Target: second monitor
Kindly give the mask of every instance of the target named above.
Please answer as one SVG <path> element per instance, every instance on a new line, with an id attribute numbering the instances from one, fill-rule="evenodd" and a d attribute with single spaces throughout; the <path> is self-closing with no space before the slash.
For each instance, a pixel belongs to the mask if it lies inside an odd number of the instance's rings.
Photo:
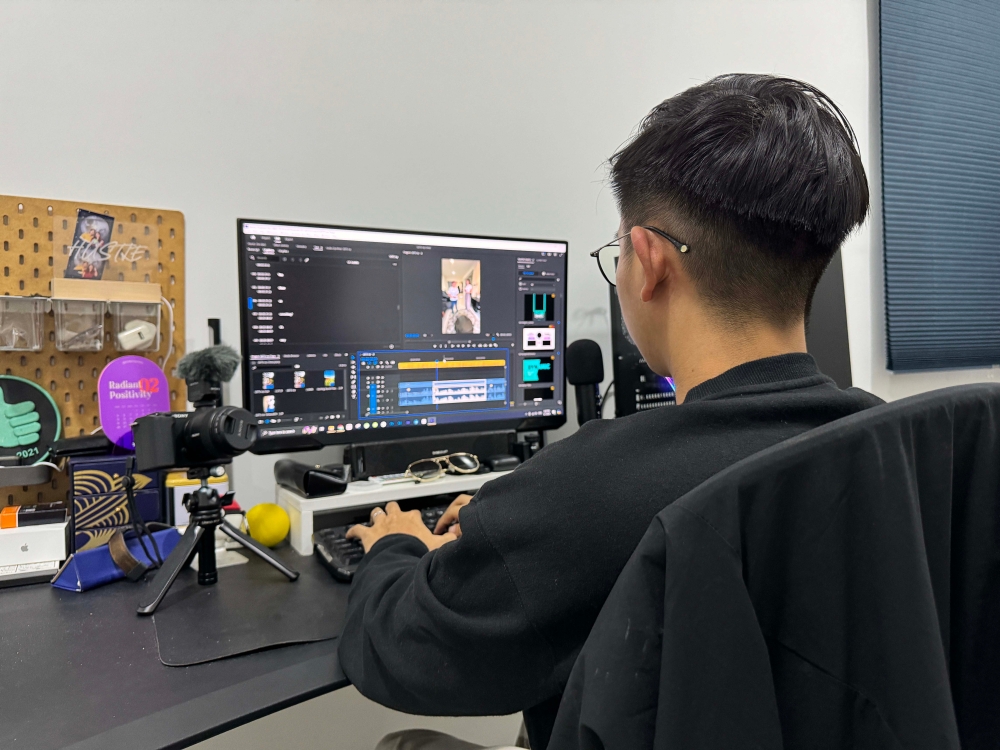
<path id="1" fill-rule="evenodd" d="M 304 447 L 303 439 L 324 444 L 373 442 L 446 433 L 556 428 L 565 422 L 563 365 L 567 243 L 240 220 L 238 226 L 241 293 L 244 403 L 259 423 L 258 452 Z"/>

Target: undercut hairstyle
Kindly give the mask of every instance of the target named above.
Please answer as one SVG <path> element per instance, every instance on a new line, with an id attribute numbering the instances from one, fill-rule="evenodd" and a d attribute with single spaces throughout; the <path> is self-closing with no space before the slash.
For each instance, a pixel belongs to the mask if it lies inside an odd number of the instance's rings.
<path id="1" fill-rule="evenodd" d="M 806 317 L 819 279 L 844 239 L 865 220 L 869 205 L 869 189 L 852 127 L 832 100 L 813 86 L 792 79 L 750 74 L 729 74 L 691 88 L 661 103 L 646 116 L 634 137 L 609 160 L 611 185 L 626 229 L 647 223 L 666 231 L 691 247 L 681 258 L 701 297 L 728 323 L 738 326 L 761 320 L 783 327 Z"/>

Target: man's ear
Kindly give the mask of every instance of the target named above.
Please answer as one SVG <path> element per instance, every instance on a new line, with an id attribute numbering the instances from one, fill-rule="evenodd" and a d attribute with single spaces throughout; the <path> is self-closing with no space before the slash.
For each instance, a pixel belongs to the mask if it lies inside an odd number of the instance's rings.
<path id="1" fill-rule="evenodd" d="M 651 301 L 657 289 L 670 275 L 673 264 L 667 255 L 663 242 L 649 231 L 640 226 L 636 226 L 631 229 L 630 238 L 634 254 L 643 271 L 643 284 L 640 294 L 641 300 L 645 302 Z"/>

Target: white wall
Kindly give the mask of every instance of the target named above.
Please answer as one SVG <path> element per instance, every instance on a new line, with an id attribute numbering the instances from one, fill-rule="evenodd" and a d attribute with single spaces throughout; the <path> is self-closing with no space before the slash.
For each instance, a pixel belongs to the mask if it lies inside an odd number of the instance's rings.
<path id="1" fill-rule="evenodd" d="M 601 166 L 650 108 L 664 98 L 721 72 L 750 71 L 789 75 L 811 81 L 838 101 L 858 132 L 876 200 L 873 220 L 848 242 L 843 252 L 855 383 L 889 399 L 937 386 L 993 377 L 994 370 L 894 376 L 885 371 L 878 204 L 877 35 L 872 8 L 863 0 L 664 0 L 660 2 L 561 0 L 297 1 L 110 0 L 79 3 L 51 0 L 5 0 L 0 9 L 0 193 L 177 208 L 187 217 L 188 350 L 206 346 L 205 318 L 221 317 L 227 340 L 237 342 L 236 216 L 570 240 L 569 337 L 592 337 L 609 353 L 608 290 L 586 253 L 609 238 L 618 222 Z M 248 457 L 235 466 L 240 496 L 245 504 L 271 499 L 271 457 Z M 266 732 L 245 732 L 239 747 L 264 747 Z M 392 723 L 372 708 L 366 720 Z"/>
<path id="2" fill-rule="evenodd" d="M 542 1 L 478 2 L 164 2 L 7 0 L 0 19 L 0 192 L 162 207 L 183 210 L 187 223 L 188 350 L 207 345 L 205 318 L 220 317 L 227 340 L 238 341 L 235 217 L 240 216 L 489 234 L 568 239 L 571 247 L 568 334 L 595 338 L 609 354 L 608 290 L 586 253 L 610 237 L 618 222 L 602 165 L 655 103 L 695 83 L 727 70 L 768 72 L 805 78 L 837 99 L 857 129 L 870 166 L 873 157 L 867 8 L 864 0 L 802 0 L 630 2 Z M 855 380 L 887 396 L 955 379 L 953 374 L 896 378 L 885 375 L 869 227 L 850 240 L 844 254 Z M 235 478 L 244 503 L 271 498 L 270 457 L 238 460 Z"/>

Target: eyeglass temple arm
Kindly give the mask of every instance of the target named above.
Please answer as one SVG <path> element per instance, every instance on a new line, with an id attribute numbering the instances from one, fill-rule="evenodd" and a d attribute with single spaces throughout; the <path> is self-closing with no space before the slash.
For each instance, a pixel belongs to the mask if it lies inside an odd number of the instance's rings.
<path id="1" fill-rule="evenodd" d="M 677 250 L 685 254 L 689 249 L 688 245 L 678 240 L 665 232 L 655 227 L 643 225 L 643 228 L 653 232 L 667 240 L 673 244 Z"/>
<path id="2" fill-rule="evenodd" d="M 663 231 L 655 227 L 642 225 L 642 228 L 649 230 L 669 241 L 682 253 L 686 252 L 690 249 L 687 244 L 680 241 Z M 619 243 L 623 239 L 629 236 L 628 232 L 603 245 L 590 253 L 590 257 L 598 257 L 601 250 Z"/>

